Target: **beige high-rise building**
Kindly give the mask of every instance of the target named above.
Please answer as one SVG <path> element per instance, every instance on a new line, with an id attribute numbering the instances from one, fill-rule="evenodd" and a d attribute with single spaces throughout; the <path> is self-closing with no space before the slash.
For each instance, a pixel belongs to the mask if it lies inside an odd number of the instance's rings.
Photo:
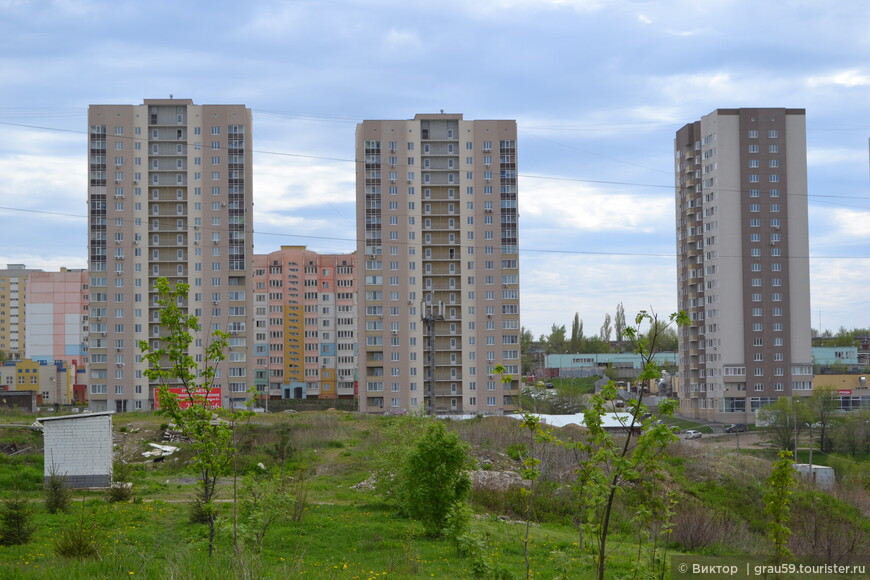
<path id="1" fill-rule="evenodd" d="M 142 375 L 147 366 L 142 360 L 138 340 L 153 340 L 161 334 L 153 287 L 158 276 L 189 284 L 190 292 L 184 307 L 198 317 L 203 331 L 197 336 L 191 354 L 200 362 L 214 328 L 230 332 L 231 356 L 219 366 L 217 382 L 224 407 L 244 402 L 253 379 L 253 356 L 247 351 L 252 344 L 248 322 L 253 300 L 248 278 L 253 252 L 252 227 L 252 115 L 244 105 L 196 105 L 189 99 L 146 99 L 142 105 L 92 105 L 89 109 L 89 229 L 90 303 L 88 393 L 91 410 L 131 411 L 153 409 L 155 385 Z"/>
<path id="2" fill-rule="evenodd" d="M 681 412 L 691 416 L 710 420 L 750 422 L 755 411 L 781 397 L 811 395 L 813 373 L 811 347 L 806 140 L 805 111 L 801 109 L 767 108 L 719 109 L 677 131 L 675 143 L 677 240 L 679 307 L 690 315 L 692 325 L 679 329 Z"/>
<path id="3" fill-rule="evenodd" d="M 255 308 L 254 312 L 257 391 L 265 394 L 267 387 L 270 398 L 295 398 L 353 399 L 356 395 L 357 351 L 357 317 L 356 260 L 353 254 L 320 254 L 303 246 L 282 246 L 280 250 L 255 257 Z"/>
<path id="4" fill-rule="evenodd" d="M 367 412 L 404 412 L 501 414 L 516 409 L 519 390 L 520 345 L 516 122 L 511 120 L 464 120 L 461 114 L 417 114 L 413 120 L 372 120 L 358 125 L 356 134 L 358 271 L 360 283 L 359 350 L 360 409 Z M 514 380 L 503 385 L 493 367 L 502 364 Z"/>

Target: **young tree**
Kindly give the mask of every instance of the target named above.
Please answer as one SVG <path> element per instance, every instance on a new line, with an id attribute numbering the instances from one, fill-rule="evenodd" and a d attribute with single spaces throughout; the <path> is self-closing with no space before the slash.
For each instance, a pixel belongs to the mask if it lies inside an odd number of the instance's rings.
<path id="1" fill-rule="evenodd" d="M 156 346 L 146 340 L 140 341 L 139 346 L 149 367 L 144 374 L 148 379 L 159 383 L 157 395 L 161 414 L 166 415 L 192 444 L 194 451 L 193 463 L 198 473 L 198 496 L 193 508 L 194 517 L 209 525 L 209 556 L 213 553 L 218 511 L 215 502 L 218 478 L 228 471 L 236 451 L 232 425 L 239 413 L 229 413 L 211 405 L 208 398 L 215 386 L 216 373 L 219 363 L 225 359 L 228 346 L 229 333 L 215 329 L 205 345 L 202 365 L 198 364 L 190 349 L 201 329 L 197 318 L 189 313 L 185 307 L 189 286 L 179 282 L 172 288 L 166 278 L 158 278 L 154 287 L 159 308 L 159 321 L 162 331 Z M 170 387 L 181 388 L 181 395 L 170 392 Z"/>
<path id="2" fill-rule="evenodd" d="M 766 481 L 764 497 L 765 503 L 765 512 L 769 517 L 768 526 L 768 535 L 774 546 L 773 559 L 778 563 L 792 555 L 787 545 L 792 533 L 788 526 L 790 518 L 790 504 L 797 477 L 793 464 L 791 451 L 783 450 L 779 453 L 779 460 L 774 463 L 772 473 Z"/>
<path id="3" fill-rule="evenodd" d="M 612 382 L 590 399 L 590 404 L 584 412 L 584 423 L 588 433 L 586 440 L 577 445 L 582 457 L 579 463 L 579 481 L 583 496 L 583 511 L 582 518 L 597 540 L 597 578 L 601 580 L 605 577 L 608 538 L 613 508 L 617 495 L 624 493 L 627 485 L 638 485 L 645 476 L 650 482 L 661 468 L 660 451 L 676 437 L 666 424 L 653 425 L 651 418 L 644 422 L 642 418 L 648 409 L 643 403 L 643 391 L 638 392 L 638 398 L 629 402 L 624 432 L 618 437 L 603 427 L 603 415 L 612 409 L 612 401 L 616 396 L 616 387 Z M 626 328 L 624 332 L 637 354 L 641 355 L 644 367 L 638 378 L 642 382 L 661 378 L 661 372 L 653 362 L 660 336 L 670 323 L 685 324 L 688 318 L 684 312 L 672 314 L 668 322 L 663 323 L 654 315 L 642 310 L 635 319 L 636 326 Z M 674 399 L 660 402 L 658 409 L 660 415 L 672 415 L 676 406 Z M 642 332 L 640 328 L 644 324 L 650 324 L 650 331 Z M 657 561 L 654 552 L 650 559 Z M 643 425 L 641 433 L 636 432 Z"/>

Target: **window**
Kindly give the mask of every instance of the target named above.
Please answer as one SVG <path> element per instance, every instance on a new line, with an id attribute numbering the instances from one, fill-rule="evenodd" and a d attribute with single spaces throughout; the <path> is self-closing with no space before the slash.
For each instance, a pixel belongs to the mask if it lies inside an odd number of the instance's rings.
<path id="1" fill-rule="evenodd" d="M 759 166 L 759 160 L 757 159 L 750 159 L 749 162 L 749 167 L 752 168 L 758 168 Z"/>
<path id="2" fill-rule="evenodd" d="M 777 159 L 770 159 L 769 162 L 769 167 L 772 168 L 778 168 L 779 166 L 779 160 Z"/>
<path id="3" fill-rule="evenodd" d="M 778 138 L 778 131 L 773 129 L 768 131 L 768 138 L 773 139 Z"/>
<path id="4" fill-rule="evenodd" d="M 752 139 L 757 138 L 758 138 L 758 131 L 756 130 L 749 130 L 748 133 L 748 138 Z"/>

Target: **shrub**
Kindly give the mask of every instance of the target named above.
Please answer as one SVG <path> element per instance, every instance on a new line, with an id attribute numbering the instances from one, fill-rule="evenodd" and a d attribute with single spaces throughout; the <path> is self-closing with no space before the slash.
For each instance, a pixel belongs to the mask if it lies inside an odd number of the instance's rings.
<path id="1" fill-rule="evenodd" d="M 66 475 L 58 472 L 56 466 L 52 464 L 47 482 L 45 484 L 45 505 L 48 512 L 52 514 L 59 512 L 68 512 L 72 499 L 72 493 L 66 484 Z"/>
<path id="2" fill-rule="evenodd" d="M 36 526 L 34 519 L 33 509 L 29 501 L 16 490 L 12 496 L 4 499 L 0 507 L 0 544 L 5 546 L 26 544 L 35 532 Z"/>
<path id="3" fill-rule="evenodd" d="M 132 485 L 129 481 L 131 478 L 131 469 L 129 464 L 119 461 L 113 462 L 112 483 L 106 491 L 106 500 L 111 503 L 126 502 L 132 498 Z"/>
<path id="4" fill-rule="evenodd" d="M 423 434 L 415 443 L 400 470 L 398 490 L 402 512 L 422 522 L 428 536 L 437 537 L 442 535 L 449 514 L 457 505 L 466 501 L 471 488 L 471 482 L 467 471 L 471 465 L 467 445 L 462 442 L 456 433 L 448 431 L 442 422 L 430 419 Z"/>
<path id="5" fill-rule="evenodd" d="M 60 528 L 59 534 L 52 539 L 54 551 L 56 555 L 67 558 L 85 559 L 87 558 L 99 558 L 103 539 L 102 529 L 94 520 L 93 515 L 85 511 L 85 507 L 83 504 L 80 514 L 74 521 Z"/>

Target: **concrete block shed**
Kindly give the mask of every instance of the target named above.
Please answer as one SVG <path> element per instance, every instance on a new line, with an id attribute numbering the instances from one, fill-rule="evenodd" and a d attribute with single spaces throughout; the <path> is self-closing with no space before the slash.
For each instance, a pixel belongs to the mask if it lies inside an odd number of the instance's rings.
<path id="1" fill-rule="evenodd" d="M 63 416 L 38 418 L 37 422 L 43 425 L 44 451 L 44 479 L 47 483 L 53 468 L 57 474 L 66 476 L 66 486 L 73 488 L 109 487 L 112 481 L 112 463 L 113 453 L 111 412 L 95 412 Z"/>

